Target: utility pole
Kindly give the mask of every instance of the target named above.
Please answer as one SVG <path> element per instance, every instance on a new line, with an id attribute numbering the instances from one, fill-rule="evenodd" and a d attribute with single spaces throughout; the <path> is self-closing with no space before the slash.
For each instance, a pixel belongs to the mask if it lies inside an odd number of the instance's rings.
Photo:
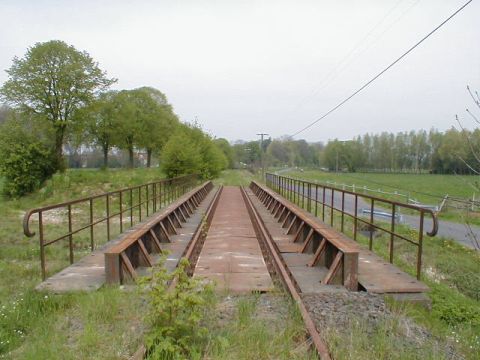
<path id="1" fill-rule="evenodd" d="M 265 172 L 263 154 L 263 144 L 264 136 L 266 136 L 270 134 L 263 133 L 259 133 L 256 135 L 261 136 L 260 145 L 260 156 L 262 171 L 262 181 L 265 177 Z"/>

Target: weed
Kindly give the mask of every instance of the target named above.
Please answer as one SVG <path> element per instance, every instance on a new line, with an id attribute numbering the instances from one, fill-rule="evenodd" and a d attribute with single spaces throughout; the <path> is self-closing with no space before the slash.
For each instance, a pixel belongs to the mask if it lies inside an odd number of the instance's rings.
<path id="1" fill-rule="evenodd" d="M 213 286 L 193 277 L 189 277 L 186 271 L 189 266 L 188 260 L 181 258 L 179 266 L 170 274 L 164 266 L 167 255 L 163 255 L 151 275 L 140 280 L 140 287 L 148 303 L 149 307 L 145 319 L 150 327 L 146 334 L 145 339 L 148 359 L 188 359 L 199 358 L 203 348 L 202 344 L 206 338 L 208 332 L 206 327 L 202 325 L 202 320 L 208 309 L 212 307 L 213 291 Z M 176 279 L 175 286 L 169 287 L 169 284 Z"/>

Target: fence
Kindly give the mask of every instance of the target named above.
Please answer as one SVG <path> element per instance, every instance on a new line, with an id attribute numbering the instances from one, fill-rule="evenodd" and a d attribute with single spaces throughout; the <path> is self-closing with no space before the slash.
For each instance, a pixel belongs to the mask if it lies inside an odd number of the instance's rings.
<path id="1" fill-rule="evenodd" d="M 70 264 L 74 263 L 74 235 L 78 234 L 83 231 L 89 230 L 89 243 L 90 251 L 94 250 L 96 246 L 94 231 L 95 226 L 106 223 L 106 240 L 109 241 L 111 237 L 111 231 L 112 219 L 118 217 L 120 233 L 123 233 L 125 219 L 132 227 L 135 222 L 140 222 L 144 216 L 148 216 L 159 209 L 193 188 L 197 182 L 197 175 L 187 175 L 170 179 L 165 179 L 158 181 L 122 189 L 97 195 L 57 204 L 29 210 L 24 216 L 23 223 L 24 234 L 28 237 L 33 237 L 37 233 L 30 231 L 30 220 L 34 214 L 38 214 L 38 230 L 42 279 L 45 280 L 47 274 L 46 267 L 46 248 L 62 240 L 68 239 L 68 255 Z M 67 231 L 52 239 L 48 239 L 44 220 L 49 211 L 64 215 L 59 223 L 67 223 L 68 227 Z M 86 212 L 88 216 L 85 222 L 74 229 L 74 221 L 77 214 Z M 60 224 L 54 227 L 59 231 Z M 104 209 L 98 210 L 98 206 Z M 66 217 L 66 221 L 62 220 Z"/>
<path id="2" fill-rule="evenodd" d="M 320 217 L 325 223 L 326 209 L 329 213 L 330 226 L 334 226 L 334 213 L 340 214 L 340 231 L 345 233 L 345 217 L 351 218 L 353 223 L 353 239 L 357 241 L 357 236 L 360 226 L 368 230 L 368 246 L 371 251 L 373 247 L 373 231 L 380 231 L 389 234 L 389 261 L 393 264 L 395 239 L 401 239 L 416 247 L 416 270 L 417 278 L 420 279 L 421 272 L 425 214 L 432 217 L 432 229 L 426 235 L 435 236 L 438 229 L 438 223 L 436 215 L 432 210 L 418 206 L 389 200 L 325 185 L 310 182 L 299 179 L 267 173 L 266 178 L 267 186 L 313 214 Z M 415 237 L 410 237 L 399 232 L 396 225 L 398 221 L 401 209 L 412 211 L 419 215 L 419 222 L 418 231 Z M 389 229 L 383 224 L 374 221 L 374 217 L 380 214 L 384 217 L 390 218 Z M 367 208 L 359 209 L 359 205 Z M 367 214 L 366 218 L 361 214 Z"/>
<path id="3" fill-rule="evenodd" d="M 373 193 L 377 194 L 397 197 L 400 199 L 404 198 L 407 203 L 421 207 L 430 209 L 438 213 L 444 208 L 452 208 L 456 210 L 478 212 L 480 207 L 480 201 L 476 198 L 476 194 L 474 192 L 471 199 L 465 198 L 452 197 L 447 194 L 441 196 L 439 195 L 430 195 L 432 202 L 439 201 L 438 205 L 428 204 L 423 203 L 412 197 L 410 193 L 405 194 L 398 191 L 386 191 L 379 188 L 375 189 L 364 185 L 338 183 L 335 181 L 328 181 L 324 182 L 329 186 L 337 188 L 342 188 L 342 190 L 349 189 L 353 192 L 361 192 L 364 194 Z"/>

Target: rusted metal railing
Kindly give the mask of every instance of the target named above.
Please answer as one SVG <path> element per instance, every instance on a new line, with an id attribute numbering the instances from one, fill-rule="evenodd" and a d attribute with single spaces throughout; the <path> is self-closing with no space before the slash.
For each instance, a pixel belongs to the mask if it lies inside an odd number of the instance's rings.
<path id="1" fill-rule="evenodd" d="M 359 229 L 363 228 L 367 229 L 369 250 L 373 249 L 373 237 L 374 231 L 380 231 L 389 234 L 389 261 L 393 264 L 395 239 L 401 239 L 416 247 L 416 275 L 419 280 L 421 273 L 425 215 L 430 216 L 432 220 L 432 230 L 425 233 L 431 237 L 436 235 L 438 228 L 438 222 L 436 214 L 432 210 L 413 205 L 380 198 L 299 179 L 266 173 L 266 184 L 275 191 L 318 217 L 334 226 L 335 213 L 341 218 L 335 223 L 341 232 L 346 232 L 345 225 L 346 218 L 350 218 L 352 222 L 353 239 L 357 240 Z M 418 216 L 418 226 L 415 236 L 408 236 L 398 230 L 397 224 L 401 218 L 412 215 L 399 215 L 406 212 L 414 212 L 414 216 Z M 387 221 L 379 221 L 378 217 L 387 219 Z"/>
<path id="2" fill-rule="evenodd" d="M 29 210 L 24 216 L 23 223 L 24 234 L 28 237 L 33 237 L 37 233 L 30 230 L 30 222 L 33 215 L 38 214 L 38 231 L 42 279 L 45 280 L 47 274 L 45 248 L 62 240 L 68 240 L 68 255 L 70 264 L 74 263 L 74 235 L 84 231 L 89 230 L 90 243 L 89 241 L 90 252 L 94 250 L 96 246 L 94 231 L 94 226 L 105 223 L 106 227 L 106 241 L 111 240 L 111 232 L 112 218 L 119 217 L 119 232 L 123 233 L 125 222 L 131 226 L 141 221 L 143 217 L 148 216 L 193 188 L 198 182 L 197 175 L 186 175 L 174 178 L 161 180 L 79 199 Z M 47 238 L 45 226 L 45 215 L 54 210 L 66 213 L 66 222 L 62 219 L 61 223 L 66 223 L 68 230 L 61 235 L 52 239 Z M 84 224 L 74 228 L 74 218 L 76 213 L 72 207 L 87 207 L 88 218 Z M 105 207 L 96 213 L 100 213 L 100 218 L 95 218 L 95 207 L 99 203 Z"/>

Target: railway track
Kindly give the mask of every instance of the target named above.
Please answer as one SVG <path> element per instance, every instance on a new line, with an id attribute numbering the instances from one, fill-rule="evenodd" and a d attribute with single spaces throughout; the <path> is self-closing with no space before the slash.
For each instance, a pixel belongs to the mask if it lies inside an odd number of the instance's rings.
<path id="1" fill-rule="evenodd" d="M 276 286 L 282 286 L 297 304 L 313 347 L 321 359 L 331 359 L 329 351 L 308 308 L 304 302 L 304 298 L 322 294 L 346 293 L 360 290 L 379 293 L 417 294 L 426 291 L 426 286 L 370 253 L 365 253 L 356 242 L 327 225 L 316 217 L 260 184 L 252 182 L 250 187 L 214 187 L 211 182 L 205 182 L 109 243 L 102 249 L 43 282 L 38 289 L 58 289 L 76 283 L 70 279 L 83 279 L 82 286 L 73 288 L 82 290 L 99 288 L 101 281 L 113 284 L 128 283 L 149 272 L 165 250 L 169 252 L 165 266 L 171 272 L 177 267 L 181 258 L 186 258 L 190 261 L 189 275 L 215 281 L 220 292 L 238 293 L 269 292 Z M 93 270 L 95 286 L 87 284 Z M 98 264 L 99 258 L 103 259 L 103 268 Z M 177 283 L 173 279 L 170 288 Z"/>
<path id="2" fill-rule="evenodd" d="M 282 286 L 297 304 L 305 324 L 305 328 L 313 346 L 321 359 L 330 359 L 328 349 L 313 321 L 302 299 L 299 288 L 272 238 L 251 198 L 254 194 L 251 190 L 237 187 L 229 187 L 219 189 L 206 214 L 207 219 L 202 230 L 198 231 L 192 240 L 192 253 L 199 256 L 187 256 L 194 270 L 193 275 L 215 280 L 220 291 L 224 291 L 246 293 L 254 291 L 268 291 L 273 289 L 272 279 L 278 285 Z"/>

